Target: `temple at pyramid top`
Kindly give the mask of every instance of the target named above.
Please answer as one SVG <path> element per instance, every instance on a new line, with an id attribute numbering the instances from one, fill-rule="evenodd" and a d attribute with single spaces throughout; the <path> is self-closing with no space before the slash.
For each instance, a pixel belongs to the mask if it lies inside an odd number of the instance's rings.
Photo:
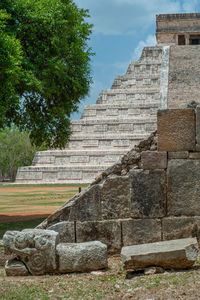
<path id="1" fill-rule="evenodd" d="M 184 107 L 193 101 L 200 101 L 200 14 L 180 14 L 160 15 L 156 16 L 157 30 L 156 28 L 157 45 L 152 47 L 145 47 L 140 58 L 137 62 L 131 62 L 125 74 L 116 77 L 110 89 L 101 91 L 95 105 L 85 106 L 80 120 L 71 121 L 71 134 L 70 139 L 64 151 L 57 149 L 38 152 L 34 158 L 32 166 L 23 167 L 19 168 L 16 179 L 16 183 L 24 184 L 43 183 L 91 183 L 97 175 L 120 159 L 123 155 L 151 133 L 157 129 L 157 109 L 177 108 Z"/>
<path id="2" fill-rule="evenodd" d="M 196 45 L 200 44 L 200 13 L 189 13 L 185 14 L 162 14 L 156 16 L 156 31 L 157 45 L 161 44 L 176 45 Z"/>

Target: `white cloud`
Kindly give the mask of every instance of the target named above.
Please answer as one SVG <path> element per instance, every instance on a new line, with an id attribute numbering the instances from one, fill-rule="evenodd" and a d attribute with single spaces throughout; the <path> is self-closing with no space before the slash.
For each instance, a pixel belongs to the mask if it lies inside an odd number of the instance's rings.
<path id="1" fill-rule="evenodd" d="M 82 8 L 89 8 L 91 16 L 91 21 L 94 25 L 94 29 L 95 33 L 110 34 L 110 35 L 121 34 L 128 34 L 133 31 L 134 33 L 136 28 L 147 28 L 155 22 L 155 15 L 162 13 L 177 13 L 185 11 L 189 9 L 189 7 L 186 0 L 184 1 L 184 5 L 181 4 L 181 1 L 167 0 L 164 1 L 162 0 L 103 0 L 99 1 L 91 0 L 75 0 L 78 6 Z M 197 0 L 191 0 L 190 3 L 193 3 Z"/>
<path id="2" fill-rule="evenodd" d="M 149 46 L 155 46 L 156 42 L 156 37 L 152 35 L 148 35 L 145 41 L 141 41 L 139 42 L 137 47 L 134 50 L 132 58 L 135 62 L 136 61 L 140 58 L 143 48 Z"/>

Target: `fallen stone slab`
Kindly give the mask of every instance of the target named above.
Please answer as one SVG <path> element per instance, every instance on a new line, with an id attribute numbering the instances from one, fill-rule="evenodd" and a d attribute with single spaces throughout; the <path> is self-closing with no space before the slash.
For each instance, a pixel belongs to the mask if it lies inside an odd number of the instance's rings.
<path id="1" fill-rule="evenodd" d="M 196 238 L 184 238 L 186 239 L 181 239 L 165 241 L 153 243 L 136 245 L 131 246 L 123 247 L 121 252 L 121 256 L 124 269 L 141 270 L 151 266 L 157 266 L 165 268 L 179 269 L 187 268 L 192 266 L 196 260 L 198 255 L 198 243 Z"/>
<path id="2" fill-rule="evenodd" d="M 73 272 L 82 272 L 93 271 L 105 268 L 108 266 L 107 259 L 107 245 L 106 245 L 99 241 L 90 241 L 92 242 L 78 243 L 72 243 L 70 244 L 66 243 L 62 243 L 58 244 L 56 248 L 57 254 L 59 258 L 59 265 L 58 270 L 60 273 Z"/>

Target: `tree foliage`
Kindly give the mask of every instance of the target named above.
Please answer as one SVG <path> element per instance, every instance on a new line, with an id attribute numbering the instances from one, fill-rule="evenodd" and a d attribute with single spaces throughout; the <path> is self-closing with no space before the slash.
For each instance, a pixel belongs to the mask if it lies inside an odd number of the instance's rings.
<path id="1" fill-rule="evenodd" d="M 37 150 L 46 150 L 45 146 L 38 148 L 32 145 L 30 141 L 29 134 L 26 132 L 21 133 L 16 127 L 10 128 L 12 129 L 7 128 L 1 131 L 0 136 L 0 176 L 5 177 L 7 176 L 13 179 L 15 178 L 17 171 L 18 167 L 24 166 L 31 165 L 33 159 Z"/>
<path id="2" fill-rule="evenodd" d="M 80 101 L 88 92 L 91 81 L 90 72 L 90 58 L 92 54 L 90 49 L 87 44 L 91 31 L 91 26 L 85 20 L 88 16 L 88 10 L 79 9 L 71 0 L 1 0 L 0 5 L 0 77 L 3 87 L 0 91 L 0 129 L 15 123 L 22 130 L 29 131 L 31 140 L 37 145 L 41 145 L 45 141 L 49 147 L 64 147 L 69 136 L 70 132 L 69 128 L 70 124 L 69 119 L 71 112 L 76 111 Z"/>

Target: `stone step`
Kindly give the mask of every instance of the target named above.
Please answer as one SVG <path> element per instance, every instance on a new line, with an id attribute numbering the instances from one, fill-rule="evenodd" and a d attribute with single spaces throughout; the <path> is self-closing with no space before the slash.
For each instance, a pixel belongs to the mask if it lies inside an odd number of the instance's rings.
<path id="1" fill-rule="evenodd" d="M 138 80 L 143 79 L 143 80 L 152 79 L 158 79 L 160 76 L 160 65 L 161 64 L 157 65 L 157 70 L 151 73 L 151 72 L 144 70 L 146 71 L 142 73 L 141 71 L 139 72 L 126 73 L 125 75 L 120 75 L 115 78 L 115 80 L 119 80 L 124 81 L 133 79 L 137 80 L 138 78 Z"/>
<path id="2" fill-rule="evenodd" d="M 74 165 L 81 166 L 83 163 L 89 165 L 109 164 L 107 163 L 111 164 L 115 162 L 127 152 L 131 148 L 124 149 L 122 150 L 111 148 L 112 149 L 100 150 L 55 150 L 41 151 L 37 152 L 34 158 L 33 163 L 34 166 L 39 165 L 61 165 L 61 166 L 65 165 L 69 165 L 74 166 Z"/>
<path id="3" fill-rule="evenodd" d="M 120 104 L 115 104 L 111 105 L 107 104 L 99 104 L 88 106 L 86 106 L 82 114 L 81 120 L 82 119 L 97 118 L 101 118 L 119 116 L 119 118 L 125 115 L 126 116 L 134 118 L 139 116 L 143 117 L 145 115 L 150 115 L 148 116 L 154 115 L 156 114 L 158 105 L 156 104 L 152 104 L 148 105 L 146 104 L 142 105 L 138 105 L 134 103 L 124 103 L 122 104 L 118 103 Z"/>
<path id="4" fill-rule="evenodd" d="M 143 62 L 145 61 L 149 61 L 161 59 L 162 55 L 162 47 L 144 47 L 142 53 L 142 54 L 139 60 L 138 59 L 139 64 L 142 60 Z"/>
<path id="5" fill-rule="evenodd" d="M 103 132 L 108 134 L 117 132 L 118 134 L 123 133 L 121 134 L 128 132 L 134 132 L 134 133 L 138 132 L 152 131 L 148 129 L 153 127 L 156 128 L 156 122 L 157 118 L 156 115 L 150 117 L 150 116 L 147 115 L 143 118 L 140 116 L 134 119 L 132 118 L 126 118 L 124 115 L 124 118 L 118 118 L 118 117 L 107 119 L 109 118 L 94 119 L 84 120 L 86 119 L 76 120 L 72 122 L 71 123 L 72 139 L 78 132 L 78 134 L 83 133 L 81 134 L 90 133 L 103 133 Z"/>
<path id="6" fill-rule="evenodd" d="M 121 148 L 125 148 L 132 147 L 141 140 L 146 138 L 149 134 L 148 132 L 144 132 L 128 134 L 124 133 L 120 134 L 113 133 L 111 134 L 107 134 L 103 132 L 104 133 L 89 134 L 85 135 L 87 134 L 82 135 L 78 134 L 74 136 L 73 134 L 70 138 L 70 142 L 66 145 L 66 149 L 83 149 L 87 148 L 100 149 L 113 148 L 118 147 L 119 149 Z M 153 129 L 151 132 L 154 131 Z"/>
<path id="7" fill-rule="evenodd" d="M 112 84 L 112 89 L 123 88 L 137 88 L 137 89 L 141 87 L 144 88 L 146 88 L 151 87 L 151 88 L 155 87 L 159 87 L 160 83 L 160 79 L 159 77 L 155 77 L 155 78 L 144 79 L 140 78 L 136 79 L 123 79 L 114 81 L 113 86 Z"/>
<path id="8" fill-rule="evenodd" d="M 145 104 L 149 105 L 154 104 L 158 104 L 159 100 L 159 93 L 158 93 L 154 96 L 150 97 L 146 99 L 136 99 L 138 100 L 132 99 L 125 100 L 119 99 L 114 99 L 110 98 L 108 102 L 108 100 L 102 100 L 101 104 L 108 104 L 108 103 L 112 105 L 113 104 L 119 103 L 120 104 L 124 102 L 129 103 L 127 104 L 132 103 L 133 103 L 133 102 L 139 106 L 140 104 L 141 106 Z"/>
<path id="9" fill-rule="evenodd" d="M 156 112 L 160 96 L 160 75 L 162 47 L 145 47 L 139 62 L 131 62 L 125 75 L 116 77 L 113 84 L 112 88 L 101 92 L 95 105 L 87 106 L 84 111 L 80 120 L 71 122 L 72 134 L 65 150 L 53 150 L 42 152 L 38 152 L 33 162 L 34 166 L 19 168 L 17 176 L 16 183 L 87 183 L 92 181 L 98 174 L 118 160 L 123 154 L 129 150 L 140 141 L 148 137 L 150 133 L 156 129 Z"/>
<path id="10" fill-rule="evenodd" d="M 144 75 L 144 79 L 146 75 L 146 74 L 150 74 L 150 75 L 158 72 L 159 73 L 160 73 L 161 63 L 161 59 L 158 60 L 153 62 L 149 64 L 145 62 L 141 62 L 139 63 L 135 62 L 131 62 L 128 67 L 126 74 L 124 76 L 132 76 L 133 74 L 136 76 L 140 76 Z M 116 77 L 118 78 L 123 77 L 123 75 L 120 75 Z"/>
<path id="11" fill-rule="evenodd" d="M 155 81 L 159 81 L 160 79 L 160 71 L 156 71 L 156 74 L 155 71 L 152 75 L 152 73 L 146 74 L 148 73 L 141 74 L 143 73 L 135 73 L 127 74 L 123 76 L 117 76 L 114 81 L 113 85 L 118 84 L 124 84 L 131 81 L 132 83 L 137 84 L 143 82 L 149 84 L 155 84 Z M 113 89 L 113 86 L 112 87 Z"/>
<path id="12" fill-rule="evenodd" d="M 155 93 L 148 94 L 137 94 L 133 95 L 131 94 L 129 95 L 123 94 L 119 96 L 120 95 L 108 95 L 96 103 L 99 104 L 111 104 L 109 105 L 118 104 L 124 104 L 122 103 L 130 104 L 134 103 L 136 105 L 141 106 L 145 105 L 158 104 L 159 100 L 159 92 Z"/>
<path id="13" fill-rule="evenodd" d="M 86 120 L 84 119 L 76 120 L 72 120 L 71 123 L 73 125 L 96 125 L 108 123 L 106 124 L 119 124 L 123 123 L 128 124 L 126 123 L 137 124 L 141 124 L 145 123 L 154 122 L 155 120 L 152 121 L 152 120 L 151 116 L 146 114 L 147 115 L 140 116 L 142 115 L 137 115 L 137 117 L 133 119 L 134 118 L 129 117 L 124 114 L 125 115 L 117 116 L 110 116 L 109 118 L 99 119 Z"/>
<path id="14" fill-rule="evenodd" d="M 106 90 L 101 92 L 96 103 L 99 104 L 107 104 L 115 102 L 115 104 L 119 102 L 133 103 L 138 104 L 143 100 L 149 101 L 158 101 L 159 99 L 159 88 L 149 88 L 148 90 L 142 89 L 114 89 Z M 146 102 L 142 102 L 143 105 Z"/>
<path id="15" fill-rule="evenodd" d="M 91 183 L 98 174 L 103 171 L 111 165 L 109 164 L 104 165 L 97 165 L 91 166 L 93 165 L 71 166 L 62 166 L 57 165 L 53 166 L 36 166 L 20 167 L 18 170 L 16 179 L 15 184 L 50 184 L 83 183 Z"/>

